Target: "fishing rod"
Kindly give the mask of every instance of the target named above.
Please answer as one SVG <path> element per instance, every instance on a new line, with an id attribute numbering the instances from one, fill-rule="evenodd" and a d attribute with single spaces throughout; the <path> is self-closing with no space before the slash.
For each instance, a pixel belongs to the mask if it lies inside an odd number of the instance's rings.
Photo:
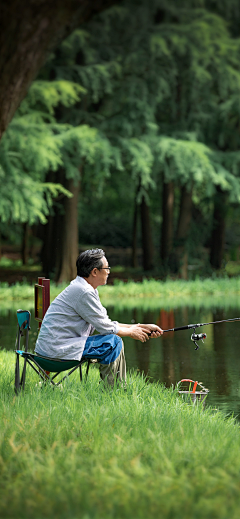
<path id="1" fill-rule="evenodd" d="M 195 346 L 195 350 L 199 350 L 199 344 L 198 346 L 197 341 L 202 340 L 203 343 L 205 338 L 207 338 L 207 334 L 205 333 L 195 333 L 195 329 L 202 326 L 213 324 L 217 324 L 226 322 L 230 322 L 239 321 L 240 317 L 236 318 L 222 320 L 209 322 L 207 323 L 203 323 L 189 324 L 184 326 L 163 330 L 164 333 L 169 332 L 174 331 L 172 332 L 189 329 L 194 329 L 194 331 L 191 336 L 191 340 L 194 342 Z"/>

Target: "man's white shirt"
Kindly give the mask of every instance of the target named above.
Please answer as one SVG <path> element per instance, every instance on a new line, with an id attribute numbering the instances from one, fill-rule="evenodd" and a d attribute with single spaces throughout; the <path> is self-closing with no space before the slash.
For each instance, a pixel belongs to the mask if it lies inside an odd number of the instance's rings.
<path id="1" fill-rule="evenodd" d="M 109 318 L 106 310 L 101 303 L 99 297 L 98 290 L 93 288 L 84 278 L 77 276 L 64 291 L 59 294 L 51 304 L 44 318 L 36 344 L 35 351 L 40 355 L 53 358 L 81 360 L 87 338 L 93 333 L 95 329 L 102 335 L 118 333 L 119 326 L 117 321 L 113 321 Z"/>

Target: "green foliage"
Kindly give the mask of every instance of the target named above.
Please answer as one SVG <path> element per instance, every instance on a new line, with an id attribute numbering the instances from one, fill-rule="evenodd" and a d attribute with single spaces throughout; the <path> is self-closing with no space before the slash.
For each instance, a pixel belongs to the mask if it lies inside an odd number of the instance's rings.
<path id="1" fill-rule="evenodd" d="M 105 518 L 153 518 L 160 516 L 175 518 L 183 517 L 189 509 L 192 517 L 224 519 L 230 515 L 233 519 L 238 519 L 238 509 L 239 457 L 235 455 L 239 448 L 239 427 L 232 418 L 226 419 L 222 413 L 196 406 L 185 404 L 174 390 L 166 390 L 159 384 L 146 382 L 144 378 L 133 373 L 128 376 L 127 391 L 116 388 L 110 392 L 102 389 L 98 382 L 99 376 L 95 368 L 90 369 L 88 380 L 80 385 L 77 374 L 60 388 L 53 391 L 48 385 L 39 387 L 37 375 L 27 367 L 27 378 L 25 394 L 15 397 L 13 389 L 14 353 L 2 351 L 0 357 L 1 370 L 0 393 L 0 417 L 1 421 L 0 442 L 0 461 L 1 465 L 0 488 L 0 513 L 3 517 L 20 518 L 79 517 L 79 509 L 82 517 Z"/>
<path id="2" fill-rule="evenodd" d="M 42 223 L 46 223 L 50 208 L 52 204 L 52 199 L 60 193 L 66 196 L 72 196 L 64 187 L 59 184 L 45 183 L 35 181 L 28 175 L 19 176 L 19 174 L 14 171 L 15 175 L 8 175 L 0 168 L 0 180 L 3 184 L 3 188 L 1 189 L 0 212 L 0 216 L 3 223 L 16 222 L 28 222 L 30 226 L 38 220 Z"/>
<path id="3" fill-rule="evenodd" d="M 143 1 L 136 7 L 135 1 L 112 7 L 97 17 L 82 30 L 77 30 L 64 41 L 56 57 L 47 67 L 55 69 L 56 77 L 75 81 L 83 85 L 87 92 L 75 113 L 69 114 L 76 121 L 93 125 L 100 129 L 119 152 L 123 166 L 130 172 L 134 185 L 140 182 L 145 192 L 156 183 L 162 170 L 166 180 L 170 179 L 182 184 L 190 182 L 203 187 L 202 194 L 212 197 L 215 184 L 234 194 L 235 201 L 239 201 L 239 158 L 232 154 L 218 153 L 219 142 L 227 139 L 229 127 L 224 129 L 226 119 L 233 110 L 229 97 L 237 102 L 240 93 L 239 40 L 231 38 L 224 19 L 205 9 L 202 2 L 191 4 L 169 2 L 163 4 L 156 1 L 151 4 Z M 161 22 L 157 21 L 161 12 Z M 220 117 L 223 123 L 219 128 Z M 152 177 L 155 170 L 155 183 Z M 114 174 L 114 163 L 111 170 Z"/>
<path id="4" fill-rule="evenodd" d="M 49 212 L 49 208 L 52 204 L 52 199 L 60 193 L 70 197 L 70 193 L 59 184 L 44 183 L 46 173 L 50 170 L 56 171 L 62 165 L 61 146 L 56 137 L 53 124 L 53 110 L 60 100 L 68 106 L 70 102 L 75 102 L 80 87 L 72 88 L 65 82 L 56 82 L 49 85 L 41 81 L 33 83 L 28 96 L 21 106 L 19 110 L 2 139 L 0 147 L 0 174 L 3 185 L 0 201 L 0 216 L 3 222 L 28 222 L 32 224 L 39 219 L 44 223 Z"/>
<path id="5" fill-rule="evenodd" d="M 156 147 L 156 151 L 161 168 L 166 182 L 177 181 L 181 185 L 189 184 L 189 189 L 193 186 L 197 191 L 201 186 L 201 191 L 210 198 L 214 193 L 214 186 L 219 186 L 224 191 L 230 191 L 230 201 L 239 203 L 240 199 L 240 178 L 238 174 L 239 162 L 240 157 L 239 152 L 232 152 L 224 153 L 213 150 L 202 143 L 189 140 L 174 139 L 170 137 L 161 137 Z"/>
<path id="6" fill-rule="evenodd" d="M 19 114 L 22 115 L 31 114 L 36 121 L 42 122 L 43 119 L 55 121 L 54 114 L 54 109 L 60 104 L 68 108 L 73 105 L 74 105 L 79 101 L 82 94 L 86 93 L 85 89 L 78 84 L 63 80 L 53 81 L 49 82 L 49 81 L 38 80 L 33 82 L 27 96 L 20 105 Z"/>
<path id="7" fill-rule="evenodd" d="M 118 150 L 112 147 L 108 139 L 95 128 L 91 128 L 87 125 L 82 125 L 77 127 L 73 127 L 65 132 L 59 134 L 58 138 L 61 143 L 62 157 L 66 178 L 80 178 L 80 169 L 83 163 L 85 176 L 98 193 L 102 189 L 104 179 L 109 177 L 111 165 L 116 167 L 114 168 L 122 169 L 122 165 L 119 156 Z"/>
<path id="8" fill-rule="evenodd" d="M 105 219 L 108 223 L 114 219 L 112 208 L 116 183 L 111 177 L 122 178 L 125 194 L 122 206 L 133 204 L 138 188 L 138 202 L 145 196 L 156 222 L 155 227 L 159 233 L 161 221 L 159 197 L 163 180 L 173 181 L 177 189 L 186 184 L 193 192 L 193 201 L 203 219 L 212 209 L 211 200 L 217 187 L 229 192 L 229 202 L 240 203 L 239 151 L 239 96 L 240 92 L 239 39 L 232 36 L 234 0 L 230 4 L 223 17 L 223 7 L 206 0 L 188 1 L 152 2 L 132 0 L 110 8 L 68 36 L 50 56 L 39 77 L 31 87 L 2 142 L 0 150 L 1 176 L 5 183 L 4 202 L 0 201 L 0 214 L 4 221 L 45 221 L 54 196 L 53 187 L 45 183 L 47 171 L 61 171 L 61 178 L 81 180 L 82 189 L 80 211 L 88 213 L 89 193 L 98 201 L 103 194 L 111 201 L 104 204 L 106 209 Z M 124 220 L 127 235 L 123 242 L 130 246 L 131 223 Z M 111 228 L 109 223 L 109 235 L 113 235 L 119 220 L 117 216 Z M 229 26 L 224 18 L 232 21 Z"/>
<path id="9" fill-rule="evenodd" d="M 109 169 L 112 163 L 121 168 L 118 152 L 111 147 L 105 136 L 100 133 L 98 129 L 83 125 L 75 128 L 68 124 L 58 124 L 55 113 L 60 104 L 68 109 L 79 100 L 79 95 L 86 91 L 81 86 L 64 80 L 60 80 L 51 82 L 40 80 L 34 82 L 30 89 L 29 93 L 9 127 L 1 142 L 0 151 L 0 178 L 3 185 L 0 201 L 0 216 L 3 222 L 27 222 L 31 225 L 38 220 L 45 224 L 54 199 L 59 195 L 71 196 L 69 192 L 59 183 L 44 182 L 46 175 L 49 171 L 56 171 L 64 167 L 67 178 L 79 179 L 81 166 L 84 160 L 86 166 L 91 165 L 91 173 L 96 184 L 100 184 L 101 179 L 109 175 Z"/>

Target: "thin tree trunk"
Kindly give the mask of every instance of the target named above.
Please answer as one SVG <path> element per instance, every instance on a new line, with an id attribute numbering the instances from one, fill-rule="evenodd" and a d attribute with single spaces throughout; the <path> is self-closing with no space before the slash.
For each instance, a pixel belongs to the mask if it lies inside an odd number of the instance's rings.
<path id="1" fill-rule="evenodd" d="M 41 257 L 43 272 L 45 277 L 48 278 L 59 272 L 60 268 L 60 262 L 62 247 L 62 232 L 64 221 L 64 197 L 59 196 L 55 201 L 47 222 L 46 224 L 41 226 L 41 238 L 43 242 L 41 253 Z M 46 182 L 60 183 L 66 188 L 66 182 L 64 170 L 61 169 L 56 172 L 52 172 L 48 173 Z"/>
<path id="2" fill-rule="evenodd" d="M 176 252 L 177 260 L 180 266 L 179 268 L 180 274 L 183 279 L 187 279 L 188 275 L 188 252 L 186 246 L 186 240 L 188 236 L 190 227 L 192 212 L 192 189 L 188 190 L 185 184 L 181 189 L 181 193 L 179 214 L 177 230 L 176 235 Z"/>
<path id="3" fill-rule="evenodd" d="M 150 215 L 149 206 L 147 205 L 145 197 L 143 195 L 140 207 L 141 213 L 141 218 L 142 238 L 143 260 L 143 269 L 146 271 L 151 270 L 154 266 L 153 256 L 154 256 L 153 250 L 152 233 L 151 228 Z"/>
<path id="4" fill-rule="evenodd" d="M 22 226 L 22 232 L 23 230 L 22 239 L 21 256 L 23 265 L 26 265 L 28 260 L 28 235 L 29 229 L 28 224 L 26 221 Z"/>
<path id="5" fill-rule="evenodd" d="M 41 255 L 43 273 L 46 278 L 50 278 L 55 274 L 53 273 L 59 272 L 60 266 L 61 251 L 62 249 L 61 245 L 62 241 L 61 237 L 64 220 L 63 207 L 59 206 L 54 208 L 55 214 L 49 216 L 47 224 L 43 226 L 42 233 L 43 243 Z"/>
<path id="6" fill-rule="evenodd" d="M 80 181 L 70 180 L 67 187 L 69 191 L 73 194 L 73 198 L 66 198 L 64 201 L 64 210 L 65 208 L 64 221 L 61 239 L 62 244 L 61 251 L 59 275 L 57 277 L 57 282 L 70 281 L 76 277 L 76 261 L 78 254 L 78 199 L 80 188 Z"/>
<path id="7" fill-rule="evenodd" d="M 192 206 L 192 189 L 188 190 L 185 184 L 181 189 L 181 193 L 180 206 L 178 222 L 176 237 L 177 241 L 181 240 L 185 241 L 188 235 L 190 226 L 191 218 L 192 212 L 191 214 Z"/>
<path id="8" fill-rule="evenodd" d="M 172 249 L 173 237 L 173 220 L 174 198 L 174 186 L 173 182 L 167 183 L 163 182 L 162 206 L 162 223 L 161 246 L 161 255 L 162 261 L 166 264 L 168 260 L 170 253 Z"/>
<path id="9" fill-rule="evenodd" d="M 136 268 L 138 267 L 137 250 L 137 233 L 138 209 L 138 205 L 136 199 L 135 201 L 134 209 L 133 222 L 132 241 L 132 256 L 131 261 L 132 267 Z"/>
<path id="10" fill-rule="evenodd" d="M 226 192 L 222 191 L 220 187 L 217 187 L 214 202 L 213 222 L 211 239 L 210 258 L 210 262 L 213 267 L 220 270 L 222 263 L 224 250 L 225 238 L 225 221 L 227 213 L 227 196 Z"/>
<path id="11" fill-rule="evenodd" d="M 134 203 L 133 225 L 132 236 L 132 254 L 131 263 L 132 267 L 136 268 L 138 267 L 137 246 L 138 225 L 138 215 L 139 211 L 138 196 L 140 188 L 140 181 L 137 187 L 136 191 Z"/>

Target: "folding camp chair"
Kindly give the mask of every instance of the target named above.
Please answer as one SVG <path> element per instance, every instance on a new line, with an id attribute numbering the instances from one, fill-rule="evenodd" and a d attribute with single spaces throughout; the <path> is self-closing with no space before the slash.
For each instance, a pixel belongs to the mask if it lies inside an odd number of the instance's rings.
<path id="1" fill-rule="evenodd" d="M 28 345 L 31 315 L 29 311 L 18 310 L 17 313 L 18 327 L 16 341 L 17 348 L 15 351 L 16 355 L 15 376 L 15 392 L 19 393 L 20 389 L 24 390 L 25 384 L 27 363 L 32 368 L 44 382 L 48 381 L 55 387 L 60 385 L 62 381 L 66 379 L 70 375 L 78 368 L 80 372 L 80 381 L 82 381 L 82 364 L 88 362 L 86 373 L 86 377 L 88 376 L 89 366 L 93 359 L 86 359 L 82 358 L 80 361 L 74 360 L 63 360 L 44 357 L 27 351 L 28 349 Z M 54 380 L 62 371 L 69 371 L 61 380 L 56 383 Z M 20 347 L 21 339 L 25 334 L 25 349 L 21 351 Z M 24 361 L 22 373 L 20 375 L 20 356 Z M 54 375 L 50 377 L 49 373 L 54 373 Z"/>

